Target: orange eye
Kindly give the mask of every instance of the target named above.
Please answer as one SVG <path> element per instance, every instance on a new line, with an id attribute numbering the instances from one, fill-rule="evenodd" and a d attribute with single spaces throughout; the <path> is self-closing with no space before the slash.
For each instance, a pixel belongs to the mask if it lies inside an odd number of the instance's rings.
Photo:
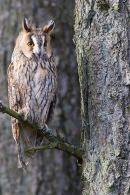
<path id="1" fill-rule="evenodd" d="M 29 42 L 26 44 L 30 47 L 33 47 L 34 45 L 34 43 L 33 42 Z"/>

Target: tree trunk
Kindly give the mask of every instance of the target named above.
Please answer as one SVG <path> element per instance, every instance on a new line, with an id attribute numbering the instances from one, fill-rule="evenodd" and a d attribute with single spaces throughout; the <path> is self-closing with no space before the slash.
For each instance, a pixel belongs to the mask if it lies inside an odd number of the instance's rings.
<path id="1" fill-rule="evenodd" d="M 83 193 L 85 195 L 126 195 L 130 194 L 130 113 L 130 50 L 129 46 L 130 40 L 130 28 L 129 24 L 130 8 L 130 0 L 123 1 L 117 0 L 116 1 L 110 0 L 109 1 L 105 0 L 76 0 L 75 15 L 75 38 L 78 66 L 81 94 L 81 104 L 82 126 L 82 146 L 85 150 L 83 165 L 83 173 L 82 177 L 84 182 Z"/>

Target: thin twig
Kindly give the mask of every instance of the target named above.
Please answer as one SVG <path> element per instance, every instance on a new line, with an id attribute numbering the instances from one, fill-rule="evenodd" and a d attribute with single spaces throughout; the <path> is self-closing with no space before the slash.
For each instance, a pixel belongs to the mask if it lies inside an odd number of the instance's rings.
<path id="1" fill-rule="evenodd" d="M 25 151 L 39 150 L 46 149 L 57 149 L 65 152 L 81 160 L 82 160 L 83 153 L 83 149 L 66 142 L 65 141 L 64 139 L 59 138 L 59 132 L 57 136 L 54 135 L 52 130 L 48 130 L 45 128 L 41 128 L 36 125 L 38 124 L 34 124 L 28 121 L 23 119 L 25 118 L 18 113 L 3 105 L 3 104 L 0 100 L 0 112 L 5 113 L 15 118 L 23 123 L 25 123 L 32 127 L 32 129 L 39 132 L 40 133 L 44 134 L 44 135 L 50 142 L 51 143 L 41 146 L 28 148 L 27 147 Z"/>

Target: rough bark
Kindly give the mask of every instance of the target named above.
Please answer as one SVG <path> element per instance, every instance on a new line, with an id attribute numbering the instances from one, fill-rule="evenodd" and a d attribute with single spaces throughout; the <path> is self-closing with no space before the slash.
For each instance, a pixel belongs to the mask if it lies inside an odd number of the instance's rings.
<path id="1" fill-rule="evenodd" d="M 80 119 L 80 104 L 79 89 L 75 51 L 75 47 L 72 41 L 73 35 L 73 20 L 74 0 L 71 1 L 67 0 L 52 0 L 24 1 L 20 0 L 18 1 L 14 0 L 12 1 L 6 0 L 0 2 L 0 26 L 1 24 L 0 33 L 0 87 L 0 99 L 7 105 L 8 100 L 7 97 L 7 91 L 6 70 L 10 62 L 12 52 L 18 32 L 21 30 L 21 20 L 25 17 L 34 22 L 37 26 L 41 27 L 52 18 L 56 22 L 56 27 L 53 35 L 52 36 L 52 44 L 58 69 L 59 81 L 59 97 L 52 128 L 62 130 L 61 135 L 67 137 L 68 141 L 76 145 L 79 145 L 81 124 Z M 81 195 L 80 186 L 80 182 L 79 169 L 74 158 L 55 150 L 47 151 L 38 151 L 36 155 L 28 167 L 28 171 L 26 173 L 22 170 L 17 168 L 17 152 L 11 129 L 10 118 L 0 113 L 0 189 L 0 195 L 26 195 L 30 194 L 35 195 L 55 195 L 74 194 Z"/>
<path id="2" fill-rule="evenodd" d="M 83 195 L 126 195 L 130 194 L 130 126 L 129 128 L 130 120 L 130 83 L 129 79 L 130 71 L 130 48 L 129 44 L 130 36 L 130 28 L 129 24 L 130 10 L 130 1 L 110 0 L 109 1 L 105 0 L 76 0 L 75 15 L 75 38 L 78 66 L 81 94 L 82 135 L 82 146 L 85 150 L 82 178 L 84 182 Z"/>

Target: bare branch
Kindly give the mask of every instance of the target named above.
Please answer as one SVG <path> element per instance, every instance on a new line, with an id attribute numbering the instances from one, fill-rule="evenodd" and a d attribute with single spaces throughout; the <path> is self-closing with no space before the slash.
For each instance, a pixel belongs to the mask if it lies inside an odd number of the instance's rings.
<path id="1" fill-rule="evenodd" d="M 57 130 L 57 136 L 54 135 L 52 130 L 48 130 L 45 128 L 38 127 L 38 125 L 32 123 L 27 120 L 24 120 L 24 117 L 22 116 L 18 113 L 3 105 L 3 104 L 0 100 L 0 112 L 5 113 L 15 118 L 23 123 L 25 123 L 32 127 L 33 130 L 37 131 L 45 136 L 50 142 L 49 144 L 44 145 L 36 147 L 27 148 L 25 151 L 39 150 L 48 149 L 57 149 L 65 152 L 75 157 L 80 160 L 82 160 L 83 153 L 83 149 L 66 142 L 64 142 L 66 141 L 59 136 L 59 132 Z"/>

